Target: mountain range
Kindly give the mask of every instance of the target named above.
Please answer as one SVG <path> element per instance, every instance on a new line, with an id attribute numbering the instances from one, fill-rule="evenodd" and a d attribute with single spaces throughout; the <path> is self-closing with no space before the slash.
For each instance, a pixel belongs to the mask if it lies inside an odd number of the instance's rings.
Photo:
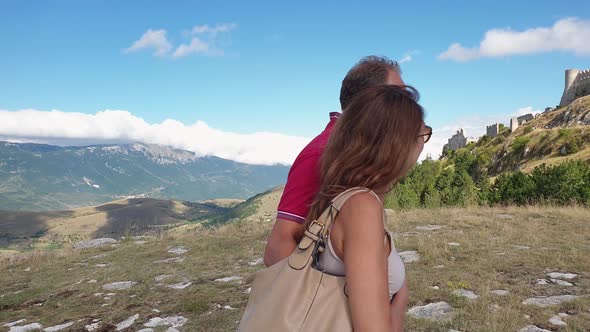
<path id="1" fill-rule="evenodd" d="M 0 210 L 33 211 L 60 210 L 101 204 L 115 200 L 144 197 L 193 201 L 223 198 L 245 199 L 285 182 L 289 167 L 282 165 L 251 165 L 211 156 L 198 156 L 192 152 L 164 146 L 139 143 L 64 147 L 40 144 L 0 142 Z"/>

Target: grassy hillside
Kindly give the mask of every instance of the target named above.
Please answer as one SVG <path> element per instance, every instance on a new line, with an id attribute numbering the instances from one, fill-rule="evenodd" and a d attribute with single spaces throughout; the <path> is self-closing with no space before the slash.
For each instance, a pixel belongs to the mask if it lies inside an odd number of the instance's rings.
<path id="1" fill-rule="evenodd" d="M 118 238 L 126 236 L 155 235 L 166 230 L 195 223 L 203 224 L 210 227 L 237 220 L 250 220 L 257 222 L 274 218 L 282 187 L 277 187 L 266 192 L 255 196 L 245 201 L 229 199 L 210 200 L 199 202 L 188 202 L 142 198 L 120 200 L 97 206 L 69 210 L 41 212 L 0 211 L 0 248 L 23 250 L 60 248 L 69 246 L 78 241 L 103 237 Z"/>
<path id="2" fill-rule="evenodd" d="M 26 319 L 21 325 L 37 323 L 45 327 L 72 323 L 69 331 L 85 331 L 85 325 L 96 324 L 99 331 L 112 331 L 119 324 L 129 318 L 130 326 L 123 331 L 137 331 L 152 325 L 159 318 L 174 317 L 179 331 L 229 331 L 235 328 L 248 298 L 248 291 L 256 271 L 262 268 L 261 258 L 280 194 L 278 190 L 257 197 L 255 211 L 217 228 L 204 227 L 199 223 L 191 223 L 140 240 L 129 238 L 101 248 L 78 250 L 66 248 L 40 252 L 10 253 L 0 252 L 0 324 Z M 396 235 L 395 245 L 399 252 L 415 251 L 421 256 L 418 261 L 405 264 L 410 288 L 410 307 L 444 301 L 453 307 L 453 316 L 444 322 L 407 317 L 407 331 L 516 331 L 528 325 L 535 325 L 553 331 L 590 331 L 590 285 L 590 236 L 587 230 L 590 210 L 579 208 L 528 207 L 415 210 L 406 212 L 388 212 L 388 226 Z M 531 297 L 565 295 L 581 296 L 566 303 L 544 307 L 522 304 Z M 571 286 L 560 285 L 549 276 L 551 272 L 574 273 L 576 277 L 566 280 Z M 109 283 L 131 281 L 130 288 L 122 290 L 104 289 Z M 558 327 L 548 321 L 559 313 L 565 313 L 566 327 Z M 459 289 L 471 290 L 480 297 L 471 301 L 456 294 Z M 506 290 L 507 296 L 494 295 L 491 290 Z M 155 327 L 153 331 L 164 331 L 167 327 Z M 547 284 L 541 284 L 538 279 L 544 279 Z"/>
<path id="3" fill-rule="evenodd" d="M 503 172 L 521 170 L 525 172 L 531 172 L 535 167 L 544 163 L 549 166 L 559 164 L 569 160 L 581 160 L 590 161 L 590 96 L 577 99 L 570 105 L 540 115 L 531 121 L 520 126 L 515 132 L 511 133 L 508 127 L 504 128 L 500 135 L 494 138 L 483 136 L 478 142 L 470 144 L 464 149 L 477 156 L 481 166 L 487 168 L 488 174 L 494 177 Z M 449 165 L 454 164 L 457 155 L 461 155 L 463 148 L 455 152 L 450 152 L 443 160 Z"/>
<path id="4" fill-rule="evenodd" d="M 233 206 L 232 208 L 217 214 L 209 214 L 199 218 L 197 220 L 208 226 L 219 226 L 219 225 L 234 221 L 245 220 L 255 222 L 268 222 L 275 219 L 276 211 L 284 186 L 279 186 L 260 194 L 254 196 L 245 201 Z"/>
<path id="5" fill-rule="evenodd" d="M 196 203 L 146 198 L 138 198 L 115 201 L 104 205 L 60 211 L 38 212 L 0 211 L 0 247 L 33 248 L 60 247 L 80 240 L 104 237 L 118 238 L 122 236 L 153 234 L 169 228 L 185 224 L 189 220 L 213 214 L 217 215 L 225 212 L 230 209 L 217 206 L 211 203 Z"/>

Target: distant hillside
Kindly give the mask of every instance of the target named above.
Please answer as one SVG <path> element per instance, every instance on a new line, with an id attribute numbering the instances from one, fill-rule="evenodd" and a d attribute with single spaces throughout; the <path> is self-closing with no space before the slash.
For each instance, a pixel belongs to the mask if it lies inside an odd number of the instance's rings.
<path id="1" fill-rule="evenodd" d="M 273 222 L 275 217 L 278 205 L 283 192 L 284 186 L 279 186 L 272 189 L 254 196 L 245 201 L 219 213 L 211 214 L 207 214 L 198 219 L 206 225 L 211 226 L 215 226 L 227 223 L 238 219 L 255 222 Z"/>
<path id="2" fill-rule="evenodd" d="M 245 164 L 210 156 L 198 158 L 194 153 L 163 146 L 140 144 L 107 145 L 76 147 L 64 147 L 36 144 L 23 144 L 0 142 L 0 210 L 36 211 L 69 209 L 82 206 L 90 206 L 124 198 L 147 197 L 192 201 L 222 198 L 227 199 L 244 199 L 285 182 L 289 167 L 280 165 L 268 166 Z"/>
<path id="3" fill-rule="evenodd" d="M 186 224 L 189 221 L 209 215 L 217 215 L 225 213 L 229 209 L 211 204 L 206 204 L 146 198 L 137 198 L 116 201 L 97 206 L 79 208 L 71 210 L 40 212 L 0 211 L 0 246 L 6 246 L 19 243 L 19 247 L 45 245 L 53 243 L 64 243 L 73 242 L 83 239 L 90 239 L 102 237 L 120 238 L 122 236 L 132 236 L 158 233 L 163 230 Z"/>
<path id="4" fill-rule="evenodd" d="M 497 176 L 503 172 L 521 170 L 528 173 L 541 164 L 556 165 L 568 160 L 581 160 L 590 161 L 590 96 L 578 99 L 568 106 L 550 111 L 542 114 L 521 126 L 513 133 L 507 127 L 502 130 L 499 136 L 492 138 L 485 136 L 481 137 L 477 142 L 468 144 L 464 149 L 477 156 L 478 161 L 478 167 L 485 168 L 490 176 Z M 451 166 L 465 151 L 461 149 L 444 155 L 441 159 Z"/>
<path id="5" fill-rule="evenodd" d="M 546 112 L 523 124 L 512 133 L 509 128 L 500 125 L 498 137 L 484 136 L 462 148 L 455 150 L 445 149 L 439 160 L 427 159 L 412 169 L 409 173 L 392 191 L 385 200 L 385 206 L 396 209 L 433 208 L 456 206 L 535 205 L 555 204 L 560 205 L 590 205 L 590 96 L 573 101 L 569 106 Z"/>
<path id="6" fill-rule="evenodd" d="M 278 203 L 284 187 L 280 186 L 250 198 L 236 205 L 234 200 L 218 200 L 202 202 L 192 202 L 141 198 L 127 199 L 110 202 L 106 204 L 69 210 L 34 212 L 12 211 L 0 211 L 0 248 L 21 249 L 43 248 L 56 245 L 60 247 L 83 240 L 107 237 L 118 239 L 127 236 L 156 235 L 166 230 L 202 224 L 206 226 L 215 226 L 239 219 L 256 222 L 273 222 Z"/>

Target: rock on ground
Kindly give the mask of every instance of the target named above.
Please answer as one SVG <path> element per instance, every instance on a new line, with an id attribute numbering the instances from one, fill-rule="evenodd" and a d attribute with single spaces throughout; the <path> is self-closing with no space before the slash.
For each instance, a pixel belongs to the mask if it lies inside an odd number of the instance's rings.
<path id="1" fill-rule="evenodd" d="M 97 323 L 90 324 L 85 326 L 86 330 L 86 331 L 90 332 L 97 331 L 99 326 L 100 322 L 95 322 Z"/>
<path id="2" fill-rule="evenodd" d="M 166 287 L 173 289 L 184 289 L 192 285 L 192 282 L 188 281 L 184 281 L 186 282 L 182 282 L 174 284 L 166 285 Z"/>
<path id="3" fill-rule="evenodd" d="M 544 329 L 538 327 L 533 325 L 529 325 L 519 330 L 519 332 L 551 332 L 551 331 Z"/>
<path id="4" fill-rule="evenodd" d="M 473 291 L 462 289 L 456 289 L 453 293 L 454 295 L 467 298 L 473 300 L 478 298 L 479 296 L 474 293 Z"/>
<path id="5" fill-rule="evenodd" d="M 42 329 L 42 325 L 38 323 L 32 323 L 27 325 L 21 326 L 14 326 L 10 327 L 9 332 L 23 332 L 32 331 L 40 329 Z"/>
<path id="6" fill-rule="evenodd" d="M 134 286 L 138 282 L 130 281 L 123 281 L 121 282 L 116 282 L 109 284 L 104 285 L 101 287 L 105 290 L 123 290 L 128 289 Z"/>
<path id="7" fill-rule="evenodd" d="M 522 302 L 522 304 L 529 305 L 535 305 L 541 307 L 546 307 L 554 305 L 558 305 L 562 303 L 571 301 L 576 300 L 580 296 L 572 295 L 557 295 L 559 296 L 540 297 L 530 298 Z"/>
<path id="8" fill-rule="evenodd" d="M 44 329 L 44 332 L 55 332 L 63 330 L 73 325 L 75 323 L 73 322 L 69 322 L 63 324 L 50 327 Z"/>
<path id="9" fill-rule="evenodd" d="M 423 306 L 416 306 L 409 309 L 408 315 L 421 319 L 435 320 L 437 321 L 442 320 L 446 320 L 452 318 L 453 313 L 453 309 L 448 303 L 440 301 L 442 302 L 437 302 L 428 304 Z"/>
<path id="10" fill-rule="evenodd" d="M 420 260 L 420 255 L 415 251 L 403 251 L 405 252 L 400 252 L 399 254 L 404 263 L 407 263 L 416 262 Z"/>
<path id="11" fill-rule="evenodd" d="M 553 273 L 548 273 L 548 275 L 550 278 L 559 279 L 573 279 L 577 277 L 579 275 L 572 273 L 567 273 L 551 272 Z"/>
<path id="12" fill-rule="evenodd" d="M 438 230 L 444 227 L 440 225 L 435 225 L 427 224 L 429 225 L 416 226 L 417 231 L 418 230 L 425 231 L 429 231 Z"/>
<path id="13" fill-rule="evenodd" d="M 170 317 L 164 317 L 166 318 L 156 317 L 152 318 L 143 326 L 147 327 L 168 326 L 170 326 L 175 328 L 177 327 L 181 327 L 189 320 L 184 317 L 180 316 L 172 316 Z"/>
<path id="14" fill-rule="evenodd" d="M 509 291 L 505 290 L 500 290 L 500 289 L 498 290 L 492 290 L 491 293 L 498 296 L 505 296 L 509 294 Z"/>
<path id="15" fill-rule="evenodd" d="M 230 276 L 232 277 L 228 277 L 216 279 L 213 281 L 220 282 L 227 282 L 241 280 L 242 278 L 238 276 Z"/>
<path id="16" fill-rule="evenodd" d="M 157 282 L 161 282 L 166 279 L 170 277 L 172 277 L 172 275 L 160 275 L 158 276 L 157 276 L 153 279 Z"/>
<path id="17" fill-rule="evenodd" d="M 121 331 L 129 327 L 134 324 L 137 319 L 139 318 L 139 314 L 135 314 L 135 315 L 129 317 L 125 320 L 121 322 L 116 325 L 116 331 Z"/>
<path id="18" fill-rule="evenodd" d="M 189 251 L 188 248 L 184 247 L 185 246 L 181 246 L 179 247 L 175 247 L 168 250 L 168 253 L 170 253 L 178 255 L 184 254 L 188 252 Z"/>
<path id="19" fill-rule="evenodd" d="M 261 258 L 259 258 L 255 260 L 249 262 L 248 265 L 252 266 L 259 265 L 263 263 L 263 259 Z"/>
<path id="20" fill-rule="evenodd" d="M 563 321 L 561 316 L 560 315 L 556 315 L 552 317 L 551 317 L 549 321 L 552 324 L 558 326 L 567 326 L 567 324 Z"/>
<path id="21" fill-rule="evenodd" d="M 569 282 L 562 280 L 553 278 L 549 279 L 554 283 L 561 286 L 573 286 L 573 284 Z"/>
<path id="22" fill-rule="evenodd" d="M 521 250 L 527 250 L 531 248 L 529 246 L 517 245 L 513 245 L 514 248 Z"/>
<path id="23" fill-rule="evenodd" d="M 15 321 L 4 324 L 3 326 L 8 327 L 16 326 L 16 325 L 26 322 L 26 319 L 21 319 L 16 321 Z"/>
<path id="24" fill-rule="evenodd" d="M 93 240 L 85 241 L 81 241 L 75 244 L 74 245 L 74 249 L 79 249 L 94 248 L 104 246 L 109 244 L 113 244 L 117 242 L 118 241 L 112 238 L 98 238 Z"/>

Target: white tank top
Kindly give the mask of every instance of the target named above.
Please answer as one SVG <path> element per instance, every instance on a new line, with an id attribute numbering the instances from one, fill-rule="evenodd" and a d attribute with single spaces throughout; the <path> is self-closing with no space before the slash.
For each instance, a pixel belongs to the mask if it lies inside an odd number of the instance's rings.
<path id="1" fill-rule="evenodd" d="M 394 294 L 398 292 L 401 288 L 405 279 L 405 267 L 401 258 L 395 248 L 390 233 L 386 231 L 386 235 L 391 244 L 391 250 L 388 259 L 388 279 L 389 297 L 392 298 Z M 317 264 L 317 268 L 329 274 L 337 276 L 345 276 L 345 270 L 344 263 L 340 257 L 335 252 L 330 239 L 330 235 L 328 235 L 327 246 L 326 244 L 327 249 L 320 253 Z M 372 191 L 371 193 L 378 199 L 379 199 Z M 335 224 L 333 222 L 330 228 Z"/>

